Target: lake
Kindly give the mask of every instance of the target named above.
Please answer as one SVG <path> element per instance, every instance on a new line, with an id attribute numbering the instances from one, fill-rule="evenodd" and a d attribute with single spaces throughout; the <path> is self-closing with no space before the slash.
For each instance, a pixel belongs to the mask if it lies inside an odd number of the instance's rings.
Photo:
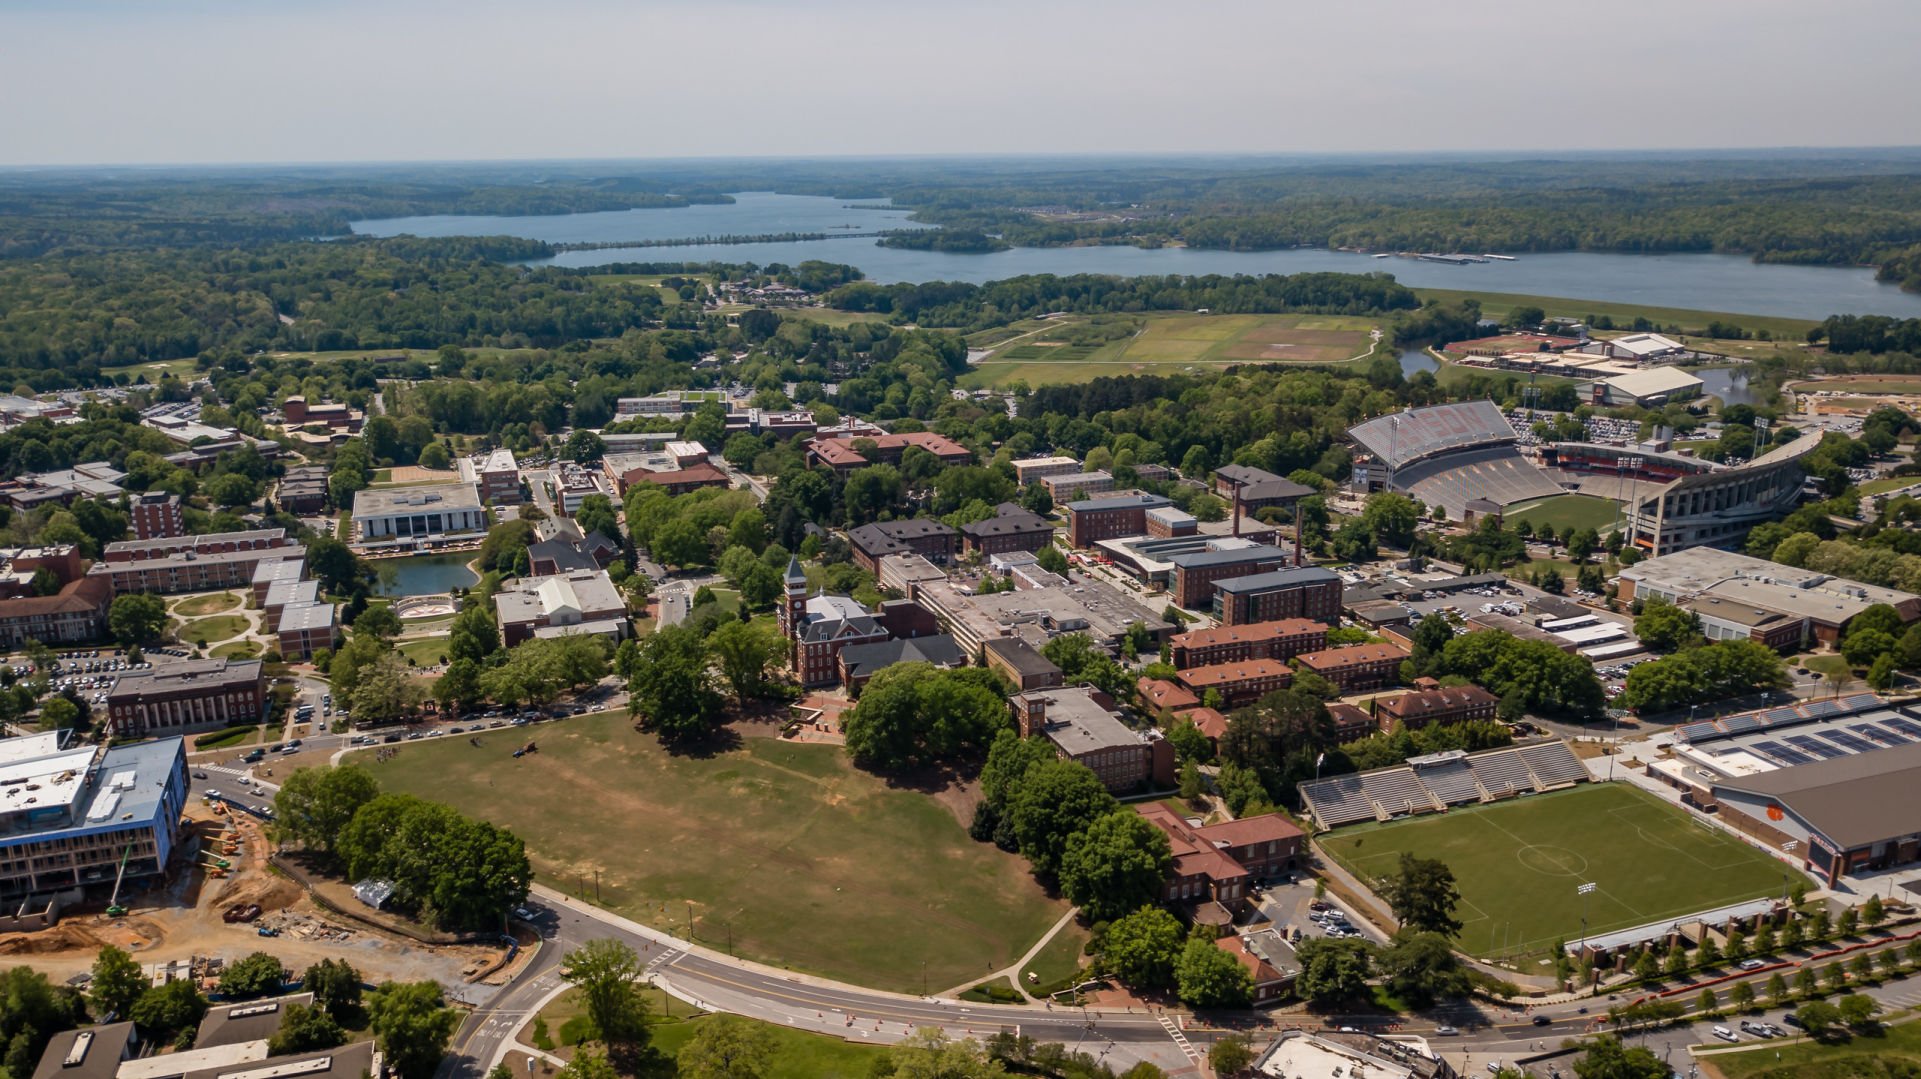
<path id="1" fill-rule="evenodd" d="M 943 280 L 979 283 L 1028 274 L 1194 275 L 1388 272 L 1408 286 L 1476 290 L 1819 320 L 1837 312 L 1921 318 L 1921 296 L 1875 280 L 1869 269 L 1759 264 L 1741 255 L 1703 254 L 1640 255 L 1575 252 L 1526 254 L 1511 262 L 1451 265 L 1313 249 L 1254 252 L 1113 246 L 1014 249 L 980 255 L 884 248 L 865 236 L 814 241 L 660 246 L 563 252 L 548 262 L 564 267 L 589 267 L 616 262 L 796 263 L 810 259 L 852 264 L 879 284 Z M 913 227 L 901 209 L 853 209 L 846 199 L 742 192 L 734 204 L 531 217 L 429 216 L 355 222 L 354 232 L 372 235 L 513 235 L 555 242 L 653 241 L 780 233 Z"/>
<path id="2" fill-rule="evenodd" d="M 475 556 L 473 552 L 456 554 L 419 555 L 390 559 L 378 559 L 370 562 L 378 577 L 376 592 L 381 595 L 397 597 L 442 594 L 458 587 L 472 587 L 480 578 L 466 565 Z"/>
<path id="3" fill-rule="evenodd" d="M 1718 368 L 1697 370 L 1691 373 L 1703 380 L 1702 395 L 1720 398 L 1724 404 L 1755 404 L 1754 395 L 1749 386 L 1749 372 L 1744 367 L 1731 368 Z"/>

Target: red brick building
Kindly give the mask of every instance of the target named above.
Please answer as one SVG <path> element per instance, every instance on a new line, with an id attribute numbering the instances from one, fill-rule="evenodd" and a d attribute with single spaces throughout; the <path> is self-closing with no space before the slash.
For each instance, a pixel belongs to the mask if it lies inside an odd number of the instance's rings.
<path id="1" fill-rule="evenodd" d="M 1401 664 L 1408 658 L 1408 651 L 1393 644 L 1367 643 L 1302 654 L 1294 659 L 1303 669 L 1318 674 L 1346 693 L 1375 689 L 1398 682 Z"/>
<path id="2" fill-rule="evenodd" d="M 897 464 L 908 448 L 918 447 L 931 453 L 946 465 L 963 465 L 973 460 L 971 451 L 942 435 L 932 432 L 912 432 L 897 434 L 885 433 L 869 435 L 818 435 L 807 440 L 807 464 L 826 466 L 840 475 L 874 463 Z M 854 446 L 857 441 L 872 442 L 872 451 L 865 454 Z"/>
<path id="3" fill-rule="evenodd" d="M 958 550 L 959 534 L 954 528 L 939 520 L 928 518 L 910 519 L 870 523 L 850 530 L 848 536 L 856 562 L 869 571 L 878 574 L 880 559 L 891 554 L 918 554 L 937 564 L 945 564 L 953 559 Z"/>
<path id="4" fill-rule="evenodd" d="M 1334 724 L 1336 741 L 1345 743 L 1367 737 L 1375 733 L 1380 729 L 1377 718 L 1362 708 L 1342 702 L 1329 702 L 1327 709 Z"/>
<path id="5" fill-rule="evenodd" d="M 1219 664 L 1179 671 L 1178 678 L 1197 698 L 1205 699 L 1208 690 L 1216 690 L 1225 704 L 1232 706 L 1255 700 L 1267 693 L 1286 688 L 1292 682 L 1293 672 L 1285 662 L 1271 658 Z"/>
<path id="6" fill-rule="evenodd" d="M 159 539 L 183 536 L 186 532 L 179 495 L 150 491 L 131 498 L 129 505 L 132 529 L 139 540 Z"/>
<path id="7" fill-rule="evenodd" d="M 260 722 L 266 704 L 266 682 L 260 660 L 194 659 L 161 664 L 150 670 L 132 672 L 122 677 L 107 697 L 111 734 L 118 739 L 130 739 Z"/>
<path id="8" fill-rule="evenodd" d="M 994 517 L 960 526 L 963 549 L 967 554 L 987 556 L 1015 551 L 1038 552 L 1051 542 L 1054 530 L 1052 523 L 1014 503 L 1001 503 Z"/>
<path id="9" fill-rule="evenodd" d="M 1197 610 L 1212 606 L 1215 582 L 1273 571 L 1286 565 L 1290 558 L 1289 553 L 1268 543 L 1254 546 L 1223 550 L 1206 550 L 1177 555 L 1170 559 L 1170 589 L 1176 606 Z"/>
<path id="10" fill-rule="evenodd" d="M 1387 731 L 1397 722 L 1410 731 L 1433 725 L 1495 718 L 1499 699 L 1481 686 L 1469 685 L 1457 687 L 1438 687 L 1417 689 L 1392 698 L 1377 698 L 1373 703 L 1380 730 Z"/>
<path id="11" fill-rule="evenodd" d="M 730 483 L 726 475 L 712 465 L 700 464 L 676 471 L 654 472 L 643 469 L 633 469 L 621 477 L 621 488 L 623 492 L 634 483 L 649 482 L 664 488 L 668 494 L 676 496 L 707 487 L 729 487 Z"/>
<path id="12" fill-rule="evenodd" d="M 1175 713 L 1200 706 L 1200 698 L 1185 687 L 1167 680 L 1143 677 L 1137 680 L 1137 689 L 1147 706 L 1157 712 Z"/>
<path id="13" fill-rule="evenodd" d="M 1068 503 L 1065 507 L 1069 545 L 1079 548 L 1088 547 L 1101 540 L 1146 534 L 1146 516 L 1149 510 L 1172 505 L 1170 500 L 1162 496 L 1136 492 Z"/>
<path id="14" fill-rule="evenodd" d="M 1333 625 L 1338 624 L 1342 605 L 1342 581 L 1333 571 L 1318 567 L 1295 567 L 1218 581 L 1214 585 L 1221 621 L 1229 626 L 1291 618 L 1307 618 Z"/>
<path id="15" fill-rule="evenodd" d="M 1135 810 L 1168 837 L 1173 856 L 1173 871 L 1161 897 L 1164 903 L 1196 906 L 1213 901 L 1230 911 L 1244 910 L 1250 899 L 1250 883 L 1272 878 L 1299 865 L 1304 842 L 1303 832 L 1277 813 L 1201 827 L 1190 825 L 1179 813 L 1159 801 L 1135 805 Z"/>
<path id="16" fill-rule="evenodd" d="M 1198 667 L 1234 661 L 1268 658 L 1286 660 L 1302 653 L 1325 648 L 1327 627 L 1324 623 L 1308 619 L 1292 618 L 1268 622 L 1217 626 L 1178 635 L 1171 639 L 1171 661 L 1176 668 Z"/>

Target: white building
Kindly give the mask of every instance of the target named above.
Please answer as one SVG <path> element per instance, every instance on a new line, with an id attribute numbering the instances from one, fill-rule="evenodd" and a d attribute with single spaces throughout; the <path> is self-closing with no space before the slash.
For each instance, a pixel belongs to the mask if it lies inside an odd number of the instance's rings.
<path id="1" fill-rule="evenodd" d="M 361 539 L 367 541 L 430 537 L 487 530 L 488 519 L 476 486 L 467 482 L 398 488 L 366 489 L 356 492 L 352 518 Z"/>

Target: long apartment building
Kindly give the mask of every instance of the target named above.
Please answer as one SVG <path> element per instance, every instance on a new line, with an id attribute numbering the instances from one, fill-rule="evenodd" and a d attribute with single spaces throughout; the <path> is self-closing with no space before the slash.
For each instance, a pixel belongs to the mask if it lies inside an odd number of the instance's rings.
<path id="1" fill-rule="evenodd" d="M 262 664 L 260 660 L 189 659 L 123 675 L 108 696 L 107 704 L 112 736 L 118 739 L 140 738 L 261 722 L 268 697 Z"/>
<path id="2" fill-rule="evenodd" d="M 1398 683 L 1401 664 L 1410 656 L 1407 650 L 1396 645 L 1383 643 L 1365 643 L 1306 653 L 1295 658 L 1302 668 L 1326 678 L 1344 693 L 1373 689 Z"/>
<path id="3" fill-rule="evenodd" d="M 1216 582 L 1275 570 L 1286 565 L 1290 558 L 1289 552 L 1270 544 L 1257 544 L 1252 546 L 1200 551 L 1177 555 L 1172 558 L 1169 587 L 1177 606 L 1197 610 L 1213 606 Z"/>
<path id="4" fill-rule="evenodd" d="M 1152 784 L 1167 785 L 1174 781 L 1174 755 L 1171 745 L 1155 730 L 1137 731 L 1122 721 L 1110 697 L 1088 686 L 1035 689 L 1009 697 L 1022 737 L 1045 736 L 1063 759 L 1076 761 L 1091 769 L 1111 792 L 1129 792 Z"/>
<path id="5" fill-rule="evenodd" d="M 269 529 L 118 542 L 107 546 L 101 560 L 88 569 L 88 576 L 109 580 L 115 594 L 146 591 L 166 593 L 234 588 L 251 585 L 257 568 L 261 562 L 303 557 L 301 549 L 287 538 L 284 529 Z"/>
<path id="6" fill-rule="evenodd" d="M 64 732 L 55 731 L 0 741 L 0 898 L 13 901 L 89 885 L 111 886 L 124 863 L 125 880 L 136 881 L 163 873 L 173 852 L 187 796 L 185 743 L 177 737 L 105 748 L 91 745 L 59 749 Z"/>
<path id="7" fill-rule="evenodd" d="M 1221 625 L 1180 634 L 1171 639 L 1170 660 L 1176 669 L 1255 659 L 1286 660 L 1305 652 L 1325 648 L 1328 626 L 1321 622 L 1300 617 L 1239 625 Z"/>
<path id="8" fill-rule="evenodd" d="M 0 646 L 9 649 L 19 648 L 29 639 L 50 645 L 75 644 L 96 640 L 106 634 L 107 618 L 114 592 L 112 585 L 102 578 L 90 576 L 66 583 L 58 593 L 46 596 L 23 596 L 0 600 Z"/>
<path id="9" fill-rule="evenodd" d="M 1343 585 L 1338 575 L 1321 567 L 1297 567 L 1217 580 L 1213 584 L 1217 614 L 1224 625 L 1238 625 L 1294 618 L 1312 619 L 1330 625 L 1338 624 L 1341 612 Z"/>
<path id="10" fill-rule="evenodd" d="M 1172 505 L 1172 501 L 1161 495 L 1133 492 L 1071 502 L 1064 507 L 1067 518 L 1067 534 L 1070 545 L 1077 548 L 1089 547 L 1102 540 L 1141 535 L 1147 533 L 1147 515 L 1149 511 Z"/>

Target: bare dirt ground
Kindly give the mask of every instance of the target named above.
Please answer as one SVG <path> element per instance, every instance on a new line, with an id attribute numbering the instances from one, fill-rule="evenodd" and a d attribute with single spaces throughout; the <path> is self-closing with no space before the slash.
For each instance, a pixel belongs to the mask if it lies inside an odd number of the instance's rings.
<path id="1" fill-rule="evenodd" d="M 42 932 L 0 934 L 0 956 L 30 965 L 60 982 L 89 969 L 101 947 L 110 944 L 126 949 L 143 965 L 213 955 L 232 961 L 259 950 L 271 953 L 296 972 L 324 958 L 344 958 L 371 981 L 432 979 L 452 988 L 466 982 L 466 973 L 491 963 L 502 953 L 500 948 L 473 946 L 431 947 L 327 914 L 295 882 L 266 866 L 268 844 L 257 822 L 247 818 L 232 824 L 195 805 L 191 812 L 202 852 L 217 851 L 227 828 L 239 836 L 239 853 L 225 856 L 233 868 L 224 879 L 213 878 L 204 866 L 177 870 L 170 881 L 121 895 L 130 913 L 110 919 L 98 905 L 70 908 L 56 926 Z M 228 924 L 221 913 L 238 904 L 259 904 L 263 913 L 254 923 Z M 280 936 L 260 937 L 257 926 L 280 928 Z"/>

